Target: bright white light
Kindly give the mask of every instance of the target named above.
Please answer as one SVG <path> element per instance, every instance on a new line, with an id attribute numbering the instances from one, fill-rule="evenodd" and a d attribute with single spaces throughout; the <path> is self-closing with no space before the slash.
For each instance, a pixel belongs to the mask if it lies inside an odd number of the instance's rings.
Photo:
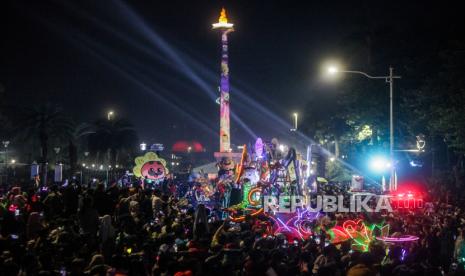
<path id="1" fill-rule="evenodd" d="M 330 74 L 334 74 L 338 73 L 338 68 L 334 66 L 329 66 L 328 69 L 328 73 Z"/>
<path id="2" fill-rule="evenodd" d="M 373 160 L 371 165 L 373 169 L 378 170 L 378 171 L 383 170 L 385 162 L 385 160 L 381 158 L 377 158 Z"/>
<path id="3" fill-rule="evenodd" d="M 212 25 L 213 29 L 218 29 L 220 28 L 229 29 L 233 28 L 233 24 L 231 23 L 217 22 L 219 23 L 213 23 Z"/>
<path id="4" fill-rule="evenodd" d="M 422 163 L 414 160 L 412 160 L 409 162 L 411 167 L 422 167 L 423 165 Z"/>
<path id="5" fill-rule="evenodd" d="M 82 163 L 82 167 L 86 167 L 86 164 L 84 163 Z"/>
<path id="6" fill-rule="evenodd" d="M 15 164 L 16 162 L 15 158 L 14 160 L 13 158 L 11 161 L 12 164 Z"/>
<path id="7" fill-rule="evenodd" d="M 335 157 L 330 157 L 329 161 L 330 159 L 330 162 L 334 162 L 335 161 Z"/>
<path id="8" fill-rule="evenodd" d="M 389 162 L 386 158 L 380 156 L 373 158 L 371 161 L 370 166 L 373 170 L 378 172 L 382 172 L 389 168 L 391 168 L 392 165 L 390 161 Z"/>
<path id="9" fill-rule="evenodd" d="M 144 142 L 140 144 L 140 149 L 141 151 L 145 151 L 147 146 L 145 142 Z"/>
<path id="10" fill-rule="evenodd" d="M 107 119 L 110 120 L 111 120 L 114 114 L 114 112 L 113 111 L 109 111 L 107 114 Z"/>
<path id="11" fill-rule="evenodd" d="M 281 144 L 279 146 L 279 150 L 282 152 L 286 151 L 285 150 L 285 145 Z"/>

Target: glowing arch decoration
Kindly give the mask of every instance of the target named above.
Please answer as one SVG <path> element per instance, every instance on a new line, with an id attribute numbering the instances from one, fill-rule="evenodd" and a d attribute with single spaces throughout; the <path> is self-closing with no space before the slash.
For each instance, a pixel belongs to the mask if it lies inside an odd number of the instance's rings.
<path id="1" fill-rule="evenodd" d="M 136 177 L 140 177 L 149 179 L 153 181 L 163 181 L 169 172 L 166 166 L 166 161 L 158 156 L 155 152 L 147 152 L 144 156 L 140 156 L 135 158 L 135 162 L 136 166 L 133 168 L 133 172 Z"/>
<path id="2" fill-rule="evenodd" d="M 376 239 L 381 241 L 395 243 L 411 242 L 419 240 L 419 238 L 418 236 L 410 235 L 402 235 L 404 236 L 394 237 L 376 237 Z"/>
<path id="3" fill-rule="evenodd" d="M 250 205 L 256 207 L 260 205 L 261 203 L 260 199 L 261 197 L 261 188 L 259 187 L 255 187 L 251 189 L 250 190 L 248 193 L 247 198 Z"/>

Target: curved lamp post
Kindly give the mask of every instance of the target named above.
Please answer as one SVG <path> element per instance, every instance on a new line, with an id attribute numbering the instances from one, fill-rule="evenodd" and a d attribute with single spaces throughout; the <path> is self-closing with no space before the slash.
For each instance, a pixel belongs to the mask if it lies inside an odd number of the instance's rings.
<path id="1" fill-rule="evenodd" d="M 394 79 L 399 79 L 402 77 L 394 75 L 393 69 L 391 66 L 389 69 L 389 76 L 373 76 L 361 71 L 345 70 L 339 70 L 336 66 L 331 66 L 327 69 L 329 74 L 345 73 L 358 74 L 364 76 L 370 79 L 383 79 L 389 84 L 390 92 L 389 96 L 390 100 L 390 154 L 391 164 L 393 164 L 394 158 L 394 134 L 393 101 L 393 89 Z M 397 190 L 397 184 L 395 180 L 395 166 L 391 165 L 390 168 L 390 183 L 389 190 Z"/>

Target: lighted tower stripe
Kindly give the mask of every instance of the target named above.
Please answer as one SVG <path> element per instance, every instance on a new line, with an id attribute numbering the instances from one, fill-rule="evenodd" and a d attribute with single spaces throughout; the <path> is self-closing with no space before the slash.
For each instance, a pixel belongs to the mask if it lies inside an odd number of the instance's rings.
<path id="1" fill-rule="evenodd" d="M 219 29 L 221 32 L 221 42 L 222 46 L 221 61 L 221 69 L 220 92 L 220 152 L 230 152 L 230 112 L 229 99 L 230 101 L 229 93 L 230 89 L 229 82 L 228 52 L 228 34 L 233 31 L 233 23 L 228 23 L 225 9 L 223 8 L 220 15 L 219 22 L 212 24 L 213 29 Z"/>

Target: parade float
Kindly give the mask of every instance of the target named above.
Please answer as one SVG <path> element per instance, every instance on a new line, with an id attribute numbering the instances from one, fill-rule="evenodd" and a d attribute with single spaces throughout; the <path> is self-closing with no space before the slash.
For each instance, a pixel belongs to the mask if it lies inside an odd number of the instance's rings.
<path id="1" fill-rule="evenodd" d="M 145 155 L 135 158 L 135 165 L 133 171 L 134 176 L 144 181 L 144 185 L 147 184 L 158 184 L 164 181 L 167 176 L 169 171 L 166 165 L 166 161 L 158 156 L 158 154 L 150 151 L 145 154 Z"/>

